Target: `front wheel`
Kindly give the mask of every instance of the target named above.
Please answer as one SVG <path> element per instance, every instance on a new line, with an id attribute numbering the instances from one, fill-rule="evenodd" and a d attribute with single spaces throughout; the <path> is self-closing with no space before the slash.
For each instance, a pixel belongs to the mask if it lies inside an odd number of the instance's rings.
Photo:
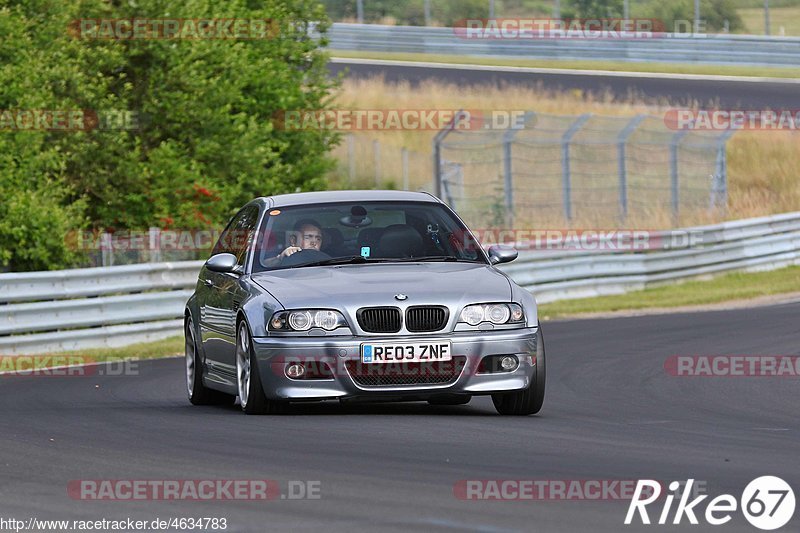
<path id="1" fill-rule="evenodd" d="M 537 334 L 536 359 L 536 368 L 530 385 L 525 389 L 508 393 L 498 393 L 492 395 L 492 401 L 497 411 L 502 415 L 511 415 L 524 416 L 538 413 L 541 409 L 544 401 L 546 376 L 545 363 L 545 348 L 542 330 L 539 323 Z"/>
<path id="2" fill-rule="evenodd" d="M 268 399 L 265 395 L 258 370 L 257 363 L 252 346 L 252 340 L 246 322 L 241 321 L 238 327 L 237 334 L 236 360 L 237 380 L 240 401 L 242 410 L 247 414 L 257 415 L 262 414 L 282 414 L 288 411 L 288 402 Z"/>

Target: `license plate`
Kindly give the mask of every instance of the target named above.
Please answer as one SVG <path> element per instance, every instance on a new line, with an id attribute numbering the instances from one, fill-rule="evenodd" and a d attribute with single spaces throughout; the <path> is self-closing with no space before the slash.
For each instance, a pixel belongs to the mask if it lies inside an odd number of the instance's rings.
<path id="1" fill-rule="evenodd" d="M 428 342 L 396 343 L 365 343 L 361 345 L 361 359 L 363 363 L 429 362 L 434 361 L 450 361 L 452 358 L 450 341 L 430 341 Z"/>

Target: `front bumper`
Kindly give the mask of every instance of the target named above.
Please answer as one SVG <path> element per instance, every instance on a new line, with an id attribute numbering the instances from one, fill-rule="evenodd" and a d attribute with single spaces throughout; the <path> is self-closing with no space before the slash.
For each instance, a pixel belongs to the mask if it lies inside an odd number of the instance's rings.
<path id="1" fill-rule="evenodd" d="M 254 338 L 253 343 L 258 369 L 265 394 L 269 399 L 288 399 L 296 401 L 309 401 L 329 399 L 383 398 L 400 399 L 423 399 L 438 395 L 480 395 L 524 389 L 530 385 L 536 370 L 537 327 L 519 329 L 405 336 L 289 337 L 268 337 Z M 399 385 L 361 386 L 348 369 L 348 361 L 361 362 L 360 346 L 366 342 L 421 342 L 445 338 L 451 341 L 453 358 L 461 356 L 466 359 L 463 367 L 454 379 L 442 384 L 414 383 Z M 285 375 L 286 364 L 293 361 L 327 363 L 334 375 L 327 379 L 291 379 Z M 478 372 L 479 361 L 489 355 L 515 355 L 519 361 L 517 368 L 510 372 L 484 373 Z"/>

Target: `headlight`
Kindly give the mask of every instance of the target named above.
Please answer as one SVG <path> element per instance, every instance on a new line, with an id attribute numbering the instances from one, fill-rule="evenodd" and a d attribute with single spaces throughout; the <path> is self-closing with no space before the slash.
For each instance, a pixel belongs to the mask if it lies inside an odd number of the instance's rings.
<path id="1" fill-rule="evenodd" d="M 275 313 L 269 322 L 269 329 L 272 331 L 282 331 L 286 332 L 297 331 L 306 331 L 314 327 L 330 331 L 342 326 L 348 326 L 342 314 L 337 311 L 331 310 L 311 310 L 304 310 L 282 311 Z"/>
<path id="2" fill-rule="evenodd" d="M 502 303 L 497 304 L 484 304 L 468 305 L 462 310 L 459 321 L 474 326 L 487 321 L 497 325 L 524 322 L 524 314 L 522 308 L 519 304 L 513 303 L 508 304 Z"/>
<path id="3" fill-rule="evenodd" d="M 510 310 L 508 306 L 503 304 L 495 304 L 486 307 L 486 317 L 494 324 L 501 324 L 506 323 L 509 319 L 511 314 Z"/>
<path id="4" fill-rule="evenodd" d="M 290 327 L 295 330 L 302 331 L 310 329 L 312 322 L 312 316 L 310 311 L 295 311 L 288 314 L 288 322 Z"/>
<path id="5" fill-rule="evenodd" d="M 483 306 L 476 305 L 472 305 L 464 308 L 464 310 L 462 311 L 460 320 L 474 326 L 477 325 L 484 320 L 484 313 Z"/>

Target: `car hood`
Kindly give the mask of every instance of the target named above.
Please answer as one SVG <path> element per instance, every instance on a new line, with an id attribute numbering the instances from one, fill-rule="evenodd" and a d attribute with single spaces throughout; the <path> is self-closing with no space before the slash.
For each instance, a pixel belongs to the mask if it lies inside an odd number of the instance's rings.
<path id="1" fill-rule="evenodd" d="M 447 305 L 453 308 L 477 302 L 507 302 L 511 300 L 511 288 L 509 280 L 502 273 L 485 264 L 463 263 L 429 263 L 395 263 L 308 267 L 272 271 L 253 275 L 253 280 L 272 295 L 286 308 L 330 308 L 395 305 Z M 407 300 L 399 300 L 394 297 L 399 294 L 407 295 Z"/>

